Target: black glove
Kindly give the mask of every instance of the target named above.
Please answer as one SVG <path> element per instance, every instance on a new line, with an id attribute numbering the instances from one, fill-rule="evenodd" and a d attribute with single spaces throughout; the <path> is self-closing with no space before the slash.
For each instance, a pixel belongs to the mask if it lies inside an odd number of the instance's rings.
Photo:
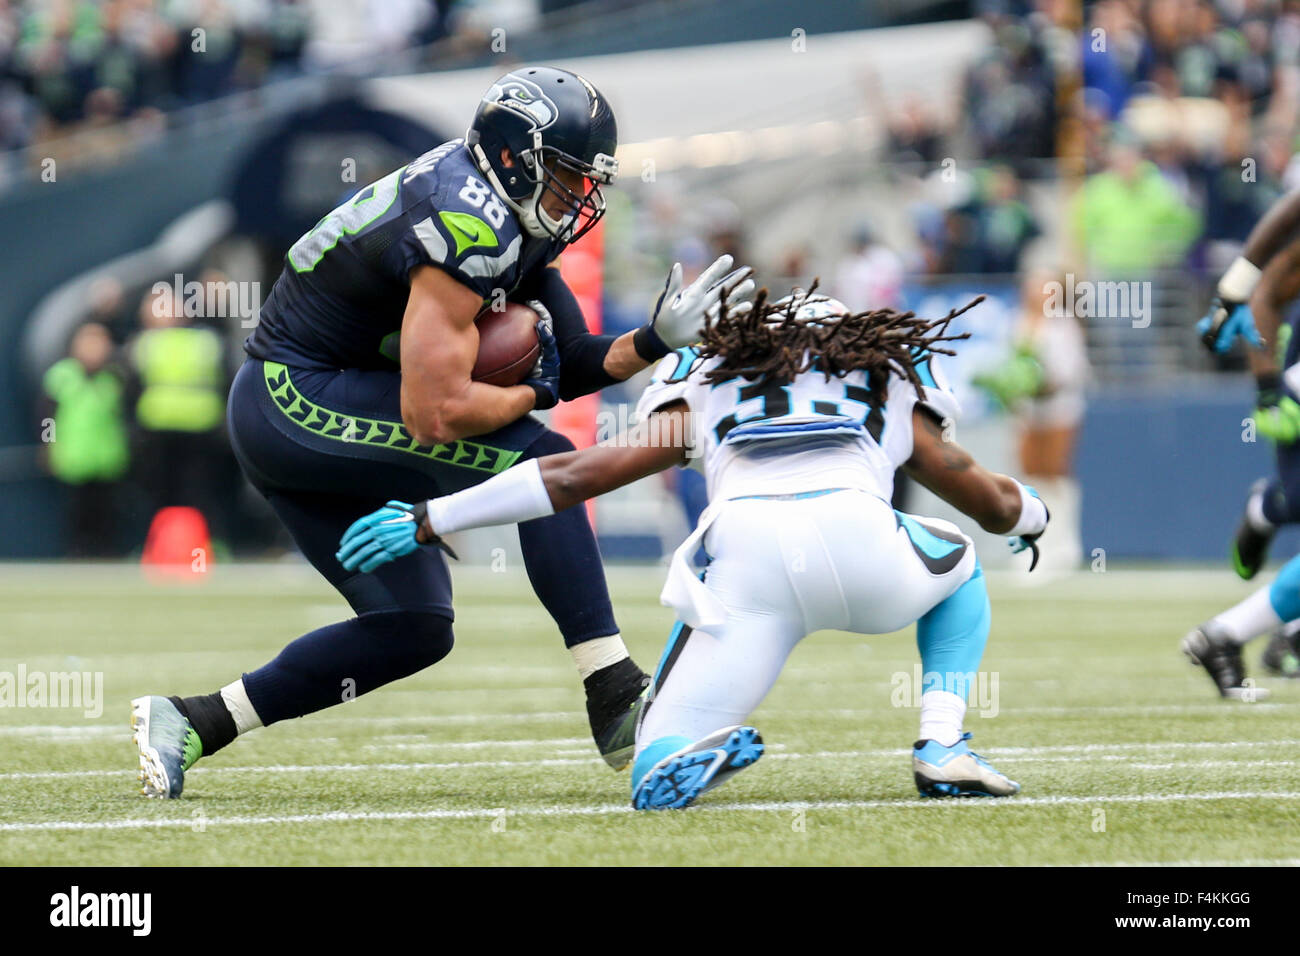
<path id="1" fill-rule="evenodd" d="M 541 353 L 530 376 L 521 383 L 530 386 L 535 392 L 534 410 L 547 410 L 558 404 L 559 396 L 560 361 L 557 341 L 553 331 L 553 320 L 548 310 L 540 301 L 534 300 L 526 303 L 542 317 L 536 325 L 536 330 L 541 349 Z"/>

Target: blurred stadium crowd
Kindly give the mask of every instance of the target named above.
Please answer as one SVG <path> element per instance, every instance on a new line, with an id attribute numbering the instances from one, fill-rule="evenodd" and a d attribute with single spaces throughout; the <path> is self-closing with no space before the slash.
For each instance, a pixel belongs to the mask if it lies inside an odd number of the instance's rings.
<path id="1" fill-rule="evenodd" d="M 1222 270 L 1261 214 L 1284 192 L 1300 184 L 1300 166 L 1293 162 L 1300 98 L 1300 4 L 1265 0 L 1152 0 L 1146 3 L 1106 0 L 1091 7 L 1082 41 L 1084 90 L 1081 105 L 1088 182 L 1075 199 L 1073 223 L 1090 267 L 1105 272 L 1141 272 L 1185 261 L 1199 272 Z"/>
<path id="2" fill-rule="evenodd" d="M 1300 186 L 1300 163 L 1293 158 L 1300 115 L 1300 0 L 1106 0 L 1081 7 L 1067 0 L 993 0 L 976 5 L 991 39 L 967 69 L 957 101 L 885 100 L 869 75 L 862 81 L 863 108 L 885 118 L 886 135 L 868 162 L 899 183 L 904 212 L 888 229 L 861 213 L 834 238 L 832 253 L 794 241 L 767 255 L 756 254 L 752 238 L 761 223 L 738 190 L 685 196 L 631 182 L 611 195 L 609 297 L 605 331 L 621 331 L 644 319 L 620 304 L 622 275 L 657 275 L 673 261 L 683 261 L 689 276 L 724 251 L 753 264 L 773 287 L 820 274 L 823 288 L 854 305 L 900 306 L 905 285 L 947 276 L 999 277 L 1019 289 L 1021 318 L 1006 363 L 976 382 L 1019 417 L 1022 472 L 1068 482 L 1095 331 L 1072 318 L 1044 322 L 1043 287 L 1068 271 L 1096 278 L 1140 277 L 1149 280 L 1179 269 L 1165 322 L 1179 336 L 1206 296 L 1203 284 L 1236 255 L 1250 228 L 1282 192 Z M 538 3 L 462 4 L 424 0 L 346 4 L 285 0 L 62 0 L 32 4 L 0 0 L 0 144 L 11 150 L 79 126 L 108 127 L 291 75 L 454 35 L 479 36 L 493 15 L 534 18 L 546 10 Z M 118 554 L 139 547 L 147 521 L 107 529 L 97 518 L 108 495 L 129 494 L 145 516 L 168 504 L 195 504 L 211 514 L 218 534 L 237 521 L 237 472 L 222 444 L 220 407 L 243 333 L 231 325 L 180 316 L 156 296 L 103 286 L 65 358 L 47 374 L 39 401 L 59 429 L 61 461 L 51 454 L 48 468 L 69 490 L 77 533 L 69 554 Z M 178 412 L 158 415 L 160 389 L 191 396 Z M 193 23 L 207 29 L 208 56 L 189 54 Z M 678 488 L 688 515 L 702 504 L 702 488 Z M 159 465 L 183 459 L 197 464 L 192 472 Z M 1078 562 L 1076 540 L 1063 560 Z M 1078 494 L 1062 485 L 1056 498 Z"/>
<path id="3" fill-rule="evenodd" d="M 575 0 L 546 0 L 540 4 L 515 0 L 173 0 L 0 0 L 0 150 L 29 146 L 87 127 L 95 129 L 129 118 L 146 127 L 164 122 L 171 111 L 296 75 L 373 62 L 384 55 L 448 39 L 463 44 L 482 43 L 487 23 L 526 27 L 543 12 L 572 4 Z"/>

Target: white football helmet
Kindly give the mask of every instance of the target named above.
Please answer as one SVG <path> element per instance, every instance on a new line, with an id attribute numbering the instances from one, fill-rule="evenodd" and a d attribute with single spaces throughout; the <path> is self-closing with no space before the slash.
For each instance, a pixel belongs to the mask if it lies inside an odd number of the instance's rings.
<path id="1" fill-rule="evenodd" d="M 815 320 L 824 325 L 832 324 L 850 313 L 848 307 L 838 300 L 820 293 L 808 293 L 801 289 L 796 288 L 791 294 L 784 297 L 773 304 L 775 311 L 783 318 L 792 303 L 798 303 L 794 311 L 794 318 L 801 320 Z"/>

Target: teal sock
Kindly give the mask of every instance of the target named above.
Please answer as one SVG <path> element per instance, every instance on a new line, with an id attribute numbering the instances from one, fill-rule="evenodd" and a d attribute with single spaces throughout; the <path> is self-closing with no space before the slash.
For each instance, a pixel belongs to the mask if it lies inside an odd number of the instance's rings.
<path id="1" fill-rule="evenodd" d="M 974 683 L 991 626 L 991 610 L 981 566 L 977 561 L 972 575 L 959 589 L 917 621 L 917 643 L 923 670 L 922 691 L 944 690 L 966 699 Z"/>

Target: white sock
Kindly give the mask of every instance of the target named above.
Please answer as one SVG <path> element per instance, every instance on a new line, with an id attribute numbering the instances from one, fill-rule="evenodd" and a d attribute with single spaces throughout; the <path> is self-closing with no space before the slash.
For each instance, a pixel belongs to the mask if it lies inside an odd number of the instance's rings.
<path id="1" fill-rule="evenodd" d="M 922 693 L 919 740 L 934 740 L 944 746 L 952 746 L 961 738 L 963 721 L 967 706 L 965 699 L 949 691 L 933 690 Z"/>
<path id="2" fill-rule="evenodd" d="M 1268 533 L 1275 530 L 1275 526 L 1266 517 L 1263 510 L 1264 493 L 1261 491 L 1250 495 L 1248 499 L 1246 513 L 1247 520 L 1254 530 L 1261 533 Z"/>
<path id="3" fill-rule="evenodd" d="M 1244 644 L 1255 637 L 1273 630 L 1283 622 L 1273 609 L 1269 595 L 1270 587 L 1266 585 L 1253 593 L 1240 603 L 1211 619 L 1211 623 L 1219 625 L 1231 639 L 1240 644 Z"/>
<path id="4" fill-rule="evenodd" d="M 593 673 L 629 657 L 629 655 L 620 634 L 616 634 L 587 641 L 570 648 L 581 679 L 585 679 Z"/>
<path id="5" fill-rule="evenodd" d="M 447 496 L 431 499 L 427 502 L 429 521 L 435 533 L 442 535 L 472 528 L 516 523 L 553 514 L 554 509 L 542 478 L 538 459 L 530 459 L 470 488 Z"/>
<path id="6" fill-rule="evenodd" d="M 221 693 L 222 700 L 235 723 L 238 735 L 262 726 L 262 721 L 256 712 L 247 694 L 241 678 L 222 688 Z"/>

